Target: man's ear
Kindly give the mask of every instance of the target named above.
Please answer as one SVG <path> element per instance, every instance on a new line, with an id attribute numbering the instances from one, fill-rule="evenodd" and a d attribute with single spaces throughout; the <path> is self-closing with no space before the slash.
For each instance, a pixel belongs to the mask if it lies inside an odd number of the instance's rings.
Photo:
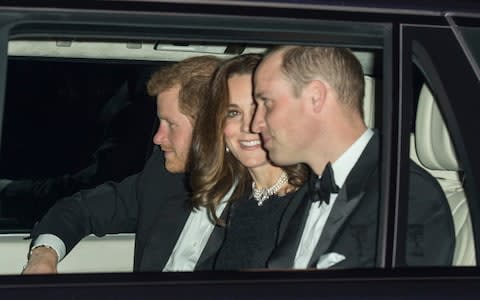
<path id="1" fill-rule="evenodd" d="M 327 87 L 323 81 L 319 80 L 314 80 L 309 83 L 307 88 L 309 93 L 308 97 L 310 98 L 312 104 L 313 112 L 318 113 L 322 110 L 325 103 L 326 98 L 327 94 Z"/>

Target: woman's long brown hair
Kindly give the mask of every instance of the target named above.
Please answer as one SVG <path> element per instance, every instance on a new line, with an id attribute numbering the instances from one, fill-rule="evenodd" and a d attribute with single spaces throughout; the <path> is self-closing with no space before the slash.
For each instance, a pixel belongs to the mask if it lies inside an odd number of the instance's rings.
<path id="1" fill-rule="evenodd" d="M 201 107 L 193 134 L 189 160 L 190 180 L 192 191 L 192 199 L 194 207 L 204 206 L 208 208 L 211 216 L 217 224 L 225 224 L 216 214 L 216 208 L 237 180 L 237 185 L 229 201 L 234 201 L 240 198 L 251 186 L 252 180 L 247 168 L 240 163 L 230 152 L 226 152 L 226 144 L 224 136 L 224 131 L 230 98 L 228 87 L 228 80 L 235 75 L 253 74 L 256 67 L 261 60 L 262 56 L 258 54 L 246 54 L 235 57 L 224 62 L 220 65 L 212 79 L 209 96 Z M 289 176 L 289 183 L 295 187 L 301 186 L 307 177 L 307 168 L 302 164 L 283 168 Z"/>

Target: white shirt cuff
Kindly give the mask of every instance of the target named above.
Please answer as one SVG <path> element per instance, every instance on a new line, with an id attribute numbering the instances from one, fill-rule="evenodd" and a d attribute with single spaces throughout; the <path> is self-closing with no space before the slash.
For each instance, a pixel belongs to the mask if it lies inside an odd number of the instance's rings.
<path id="1" fill-rule="evenodd" d="M 43 245 L 51 247 L 57 254 L 58 258 L 58 262 L 59 262 L 65 257 L 66 253 L 66 248 L 64 243 L 60 238 L 55 235 L 51 234 L 41 234 L 36 238 L 34 242 L 33 241 L 32 249 L 37 246 Z"/>

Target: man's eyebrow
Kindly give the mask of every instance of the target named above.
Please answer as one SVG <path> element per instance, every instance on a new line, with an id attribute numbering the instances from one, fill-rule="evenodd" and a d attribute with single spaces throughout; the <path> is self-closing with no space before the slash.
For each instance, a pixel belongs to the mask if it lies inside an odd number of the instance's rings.
<path id="1" fill-rule="evenodd" d="M 168 123 L 172 123 L 172 120 L 167 117 L 162 116 L 158 115 L 158 118 L 161 122 L 162 120 L 167 122 Z"/>

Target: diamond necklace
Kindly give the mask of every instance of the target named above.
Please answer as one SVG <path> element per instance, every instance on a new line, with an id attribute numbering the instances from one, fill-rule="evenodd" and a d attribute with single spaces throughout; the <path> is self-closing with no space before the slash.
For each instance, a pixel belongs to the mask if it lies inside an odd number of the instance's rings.
<path id="1" fill-rule="evenodd" d="M 258 189 L 256 187 L 255 181 L 252 182 L 252 194 L 253 198 L 257 201 L 257 205 L 262 206 L 264 201 L 274 194 L 277 193 L 288 180 L 288 176 L 286 172 L 282 171 L 282 173 L 278 179 L 275 184 L 268 188 Z"/>

